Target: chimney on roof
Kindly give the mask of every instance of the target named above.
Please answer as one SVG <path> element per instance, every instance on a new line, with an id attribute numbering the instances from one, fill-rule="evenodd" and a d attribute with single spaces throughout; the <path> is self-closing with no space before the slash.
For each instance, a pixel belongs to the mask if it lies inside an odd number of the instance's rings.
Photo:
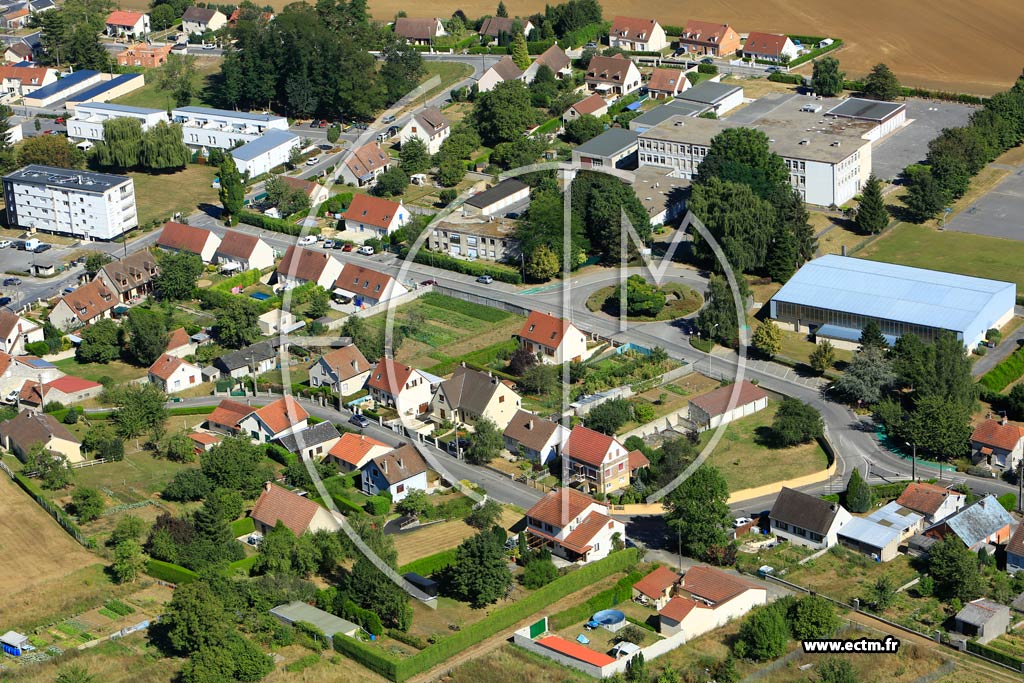
<path id="1" fill-rule="evenodd" d="M 837 511 L 838 509 L 838 504 L 834 503 L 833 502 L 830 506 L 830 509 L 833 511 Z"/>
<path id="2" fill-rule="evenodd" d="M 1005 413 L 1002 417 L 1001 422 L 1002 425 L 1007 425 L 1008 421 L 1006 416 Z"/>
<path id="3" fill-rule="evenodd" d="M 386 459 L 381 461 L 381 469 L 382 473 L 386 475 L 387 473 L 387 461 Z"/>
<path id="4" fill-rule="evenodd" d="M 531 417 L 526 424 L 526 429 L 528 430 L 532 430 L 534 422 L 532 418 Z"/>
<path id="5" fill-rule="evenodd" d="M 269 492 L 271 488 L 272 484 L 272 482 L 267 480 L 264 484 L 264 490 Z"/>

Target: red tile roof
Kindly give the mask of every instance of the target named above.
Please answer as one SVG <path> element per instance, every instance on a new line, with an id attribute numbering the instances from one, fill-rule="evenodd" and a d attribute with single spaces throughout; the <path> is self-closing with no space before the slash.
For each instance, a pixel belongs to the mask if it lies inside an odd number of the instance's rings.
<path id="1" fill-rule="evenodd" d="M 730 29 L 729 25 L 690 19 L 686 22 L 681 39 L 688 41 L 695 41 L 720 44 L 723 38 Z"/>
<path id="2" fill-rule="evenodd" d="M 165 353 L 160 356 L 150 367 L 148 372 L 162 380 L 167 381 L 177 369 L 186 363 L 182 359 Z"/>
<path id="3" fill-rule="evenodd" d="M 382 298 L 393 279 L 390 275 L 352 263 L 346 263 L 335 282 L 335 287 L 352 292 L 357 295 L 363 295 L 375 299 Z"/>
<path id="4" fill-rule="evenodd" d="M 650 466 L 650 460 L 639 450 L 633 450 L 628 453 L 628 462 L 630 473 L 641 468 Z"/>
<path id="5" fill-rule="evenodd" d="M 346 161 L 346 165 L 356 178 L 361 178 L 389 165 L 391 160 L 390 156 L 386 153 L 382 151 L 375 141 L 361 147 L 353 152 L 350 158 Z"/>
<path id="6" fill-rule="evenodd" d="M 101 387 L 102 385 L 96 382 L 82 378 L 68 375 L 63 377 L 58 378 L 46 383 L 46 387 L 60 391 L 66 394 L 71 394 Z"/>
<path id="7" fill-rule="evenodd" d="M 672 598 L 658 613 L 676 622 L 682 622 L 688 614 L 694 609 L 708 608 L 688 597 L 677 596 Z"/>
<path id="8" fill-rule="evenodd" d="M 38 382 L 31 380 L 25 380 L 21 388 L 18 399 L 20 403 L 37 406 L 41 406 L 46 394 L 49 393 L 49 388 L 43 385 L 42 396 L 40 391 Z"/>
<path id="9" fill-rule="evenodd" d="M 898 504 L 908 509 L 928 515 L 935 514 L 950 495 L 964 495 L 955 491 L 951 491 L 943 487 L 932 484 L 911 482 L 896 500 Z"/>
<path id="10" fill-rule="evenodd" d="M 612 437 L 580 425 L 573 427 L 562 453 L 573 459 L 599 468 L 604 462 L 605 456 L 617 441 Z"/>
<path id="11" fill-rule="evenodd" d="M 595 651 L 580 644 L 557 636 L 551 635 L 539 639 L 534 642 L 554 651 L 594 666 L 601 667 L 614 663 L 615 659 L 607 654 Z"/>
<path id="12" fill-rule="evenodd" d="M 111 290 L 99 278 L 94 280 L 65 295 L 62 299 L 71 309 L 74 314 L 83 322 L 88 322 L 116 306 L 119 301 Z"/>
<path id="13" fill-rule="evenodd" d="M 744 579 L 714 568 L 706 566 L 696 566 L 688 569 L 684 576 L 682 586 L 689 593 L 713 603 L 723 603 L 737 596 L 750 589 L 757 589 L 761 587 Z"/>
<path id="14" fill-rule="evenodd" d="M 971 436 L 971 441 L 1008 451 L 1012 451 L 1024 435 L 1024 429 L 1013 423 L 1004 424 L 1000 421 L 988 419 L 978 424 Z"/>
<path id="15" fill-rule="evenodd" d="M 0 338 L 6 340 L 16 328 L 21 332 L 26 332 L 30 330 L 38 329 L 39 325 L 26 319 L 23 319 L 16 314 L 6 309 L 0 309 Z"/>
<path id="16" fill-rule="evenodd" d="M 158 246 L 199 255 L 201 254 L 212 233 L 209 230 L 172 221 L 168 221 L 164 225 L 157 242 Z"/>
<path id="17" fill-rule="evenodd" d="M 518 336 L 523 339 L 552 348 L 558 348 L 571 325 L 569 321 L 558 318 L 552 315 L 532 310 L 519 332 Z"/>
<path id="18" fill-rule="evenodd" d="M 221 401 L 212 413 L 208 416 L 208 421 L 213 423 L 235 427 L 245 417 L 255 411 L 251 406 L 234 401 L 225 399 Z"/>
<path id="19" fill-rule="evenodd" d="M 312 198 L 313 194 L 322 186 L 315 182 L 311 181 L 284 175 L 277 176 L 286 186 L 304 193 L 307 197 Z"/>
<path id="20" fill-rule="evenodd" d="M 177 349 L 187 345 L 191 343 L 191 338 L 182 326 L 170 332 L 166 350 L 169 351 Z"/>
<path id="21" fill-rule="evenodd" d="M 296 494 L 276 485 L 271 485 L 262 492 L 250 516 L 254 519 L 272 528 L 279 520 L 296 535 L 302 535 L 306 530 L 319 509 L 319 505 L 308 498 Z"/>
<path id="22" fill-rule="evenodd" d="M 47 69 L 43 67 L 0 66 L 0 79 L 21 81 L 23 85 L 42 85 L 47 74 Z"/>
<path id="23" fill-rule="evenodd" d="M 12 356 L 4 352 L 0 352 L 0 375 L 6 372 L 12 361 Z"/>
<path id="24" fill-rule="evenodd" d="M 1018 556 L 1024 556 L 1024 523 L 1018 524 L 1011 537 L 1010 538 L 1006 547 L 1006 553 Z"/>
<path id="25" fill-rule="evenodd" d="M 631 40 L 639 40 L 646 41 L 650 39 L 652 31 L 657 24 L 656 20 L 616 16 L 613 21 L 610 31 L 610 35 L 620 38 Z"/>
<path id="26" fill-rule="evenodd" d="M 607 103 L 601 95 L 594 93 L 571 106 L 578 114 L 583 115 L 592 114 L 604 107 L 607 107 Z"/>
<path id="27" fill-rule="evenodd" d="M 654 91 L 672 93 L 682 92 L 681 91 L 687 81 L 686 76 L 681 70 L 669 68 L 655 68 L 648 83 L 648 91 Z"/>
<path id="28" fill-rule="evenodd" d="M 438 24 L 441 22 L 436 18 L 419 18 L 399 17 L 394 21 L 393 31 L 395 35 L 406 38 L 417 40 L 430 40 L 436 37 Z"/>
<path id="29" fill-rule="evenodd" d="M 133 27 L 143 18 L 143 14 L 135 12 L 117 10 L 110 13 L 106 19 L 106 24 L 111 25 L 125 27 Z"/>
<path id="30" fill-rule="evenodd" d="M 348 432 L 342 435 L 338 442 L 328 451 L 328 455 L 344 462 L 354 467 L 359 467 L 365 457 L 376 448 L 390 448 L 389 445 L 365 435 Z"/>
<path id="31" fill-rule="evenodd" d="M 612 518 L 599 512 L 591 512 L 586 518 L 561 541 L 562 544 L 579 553 L 584 553 L 591 550 L 593 538 L 601 531 L 613 523 Z"/>
<path id="32" fill-rule="evenodd" d="M 218 254 L 222 254 L 241 259 L 248 259 L 259 242 L 259 238 L 255 236 L 242 233 L 235 231 L 227 230 L 222 237 L 221 243 L 216 252 Z"/>
<path id="33" fill-rule="evenodd" d="M 277 273 L 288 278 L 310 282 L 317 282 L 333 256 L 323 252 L 289 246 L 283 258 L 277 268 Z"/>
<path id="34" fill-rule="evenodd" d="M 664 566 L 660 566 L 645 576 L 645 577 L 633 584 L 634 588 L 644 595 L 653 599 L 657 599 L 662 597 L 667 589 L 676 584 L 681 578 L 678 573 Z"/>
<path id="35" fill-rule="evenodd" d="M 339 377 L 343 381 L 370 370 L 370 364 L 355 344 L 350 345 L 337 349 L 325 354 L 321 358 Z"/>
<path id="36" fill-rule="evenodd" d="M 562 48 L 556 44 L 554 44 L 536 58 L 535 62 L 539 64 L 548 66 L 556 74 L 570 66 L 571 61 Z"/>
<path id="37" fill-rule="evenodd" d="M 730 403 L 735 384 L 731 384 L 714 390 L 706 394 L 691 399 L 690 403 L 699 407 L 710 417 L 715 417 L 725 413 Z M 764 390 L 745 380 L 740 385 L 736 401 L 733 407 L 740 407 L 759 400 L 768 398 L 768 394 Z"/>
<path id="38" fill-rule="evenodd" d="M 285 396 L 255 411 L 256 415 L 276 434 L 281 432 L 308 418 L 308 412 L 291 396 Z"/>
<path id="39" fill-rule="evenodd" d="M 751 32 L 743 46 L 744 54 L 750 53 L 771 55 L 776 57 L 780 55 L 788 39 L 786 35 L 781 35 L 756 32 Z"/>
<path id="40" fill-rule="evenodd" d="M 548 493 L 525 513 L 529 517 L 559 528 L 577 518 L 588 506 L 597 502 L 592 498 L 572 488 L 559 488 Z M 603 507 L 607 512 L 607 506 Z"/>
<path id="41" fill-rule="evenodd" d="M 353 220 L 385 229 L 389 227 L 397 212 L 402 206 L 398 203 L 370 195 L 355 194 L 349 207 L 343 215 L 346 220 Z"/>
<path id="42" fill-rule="evenodd" d="M 193 432 L 188 435 L 190 439 L 202 445 L 215 445 L 221 442 L 221 438 L 212 434 L 204 432 Z"/>
<path id="43" fill-rule="evenodd" d="M 396 396 L 401 393 L 415 369 L 397 362 L 390 358 L 385 357 L 380 360 L 368 379 L 368 386 Z"/>
<path id="44" fill-rule="evenodd" d="M 618 84 L 623 84 L 632 62 L 620 53 L 611 57 L 595 56 L 590 61 L 586 75 L 586 79 Z"/>

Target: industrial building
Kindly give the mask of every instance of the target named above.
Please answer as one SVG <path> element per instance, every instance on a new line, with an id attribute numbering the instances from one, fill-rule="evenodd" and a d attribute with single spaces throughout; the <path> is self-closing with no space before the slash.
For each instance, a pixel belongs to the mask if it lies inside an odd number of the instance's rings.
<path id="1" fill-rule="evenodd" d="M 861 329 L 870 321 L 876 322 L 890 344 L 903 334 L 911 332 L 930 343 L 941 329 L 951 331 L 969 348 L 973 348 L 984 339 L 988 329 L 1001 327 L 1013 318 L 1017 287 L 1011 283 L 828 254 L 804 265 L 770 301 L 770 317 L 792 330 L 815 334 L 818 339 L 828 339 L 839 348 L 856 348 Z"/>
<path id="2" fill-rule="evenodd" d="M 3 177 L 3 187 L 9 225 L 28 230 L 36 230 L 80 238 L 87 241 L 91 239 L 108 240 L 113 239 L 136 227 L 138 222 L 133 181 L 131 177 L 34 165 L 30 165 Z"/>

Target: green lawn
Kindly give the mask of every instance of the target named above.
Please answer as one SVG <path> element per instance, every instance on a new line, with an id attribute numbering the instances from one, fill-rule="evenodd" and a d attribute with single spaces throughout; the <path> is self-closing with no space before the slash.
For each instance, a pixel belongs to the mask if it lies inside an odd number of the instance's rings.
<path id="1" fill-rule="evenodd" d="M 63 372 L 67 374 L 98 382 L 102 377 L 109 377 L 119 384 L 147 375 L 147 369 L 133 366 L 122 361 L 116 360 L 106 364 L 94 363 L 79 363 L 74 357 L 54 362 L 54 365 Z"/>
<path id="2" fill-rule="evenodd" d="M 152 69 L 145 74 L 145 85 L 141 88 L 114 100 L 115 104 L 152 108 L 164 110 L 178 106 L 168 92 L 159 86 L 156 74 Z M 200 57 L 195 59 L 198 75 L 198 91 L 189 104 L 193 106 L 217 106 L 212 97 L 215 90 L 212 81 L 215 75 L 220 73 L 221 58 Z"/>
<path id="3" fill-rule="evenodd" d="M 847 602 L 858 597 L 863 598 L 867 588 L 883 575 L 889 575 L 897 586 L 902 586 L 917 576 L 917 572 L 911 567 L 909 558 L 905 555 L 899 555 L 890 562 L 878 563 L 866 556 L 841 546 L 835 546 L 822 556 L 790 570 L 785 577 L 790 582 L 820 592 L 827 596 Z"/>
<path id="4" fill-rule="evenodd" d="M 429 61 L 425 63 L 426 74 L 424 81 L 436 75 L 440 77 L 441 83 L 427 92 L 422 99 L 426 101 L 438 94 L 451 88 L 455 83 L 468 77 L 473 74 L 473 67 L 467 63 L 456 62 Z"/>
<path id="5" fill-rule="evenodd" d="M 200 204 L 219 205 L 218 192 L 211 186 L 215 173 L 215 168 L 191 163 L 184 169 L 175 173 L 161 174 L 152 174 L 141 172 L 128 172 L 134 182 L 137 201 L 139 225 L 145 227 L 156 220 L 162 222 L 169 219 L 175 212 L 181 212 L 186 216 L 194 212 Z"/>
<path id="6" fill-rule="evenodd" d="M 698 292 L 680 283 L 669 283 L 659 288 L 666 296 L 666 306 L 655 316 L 627 316 L 628 321 L 645 322 L 671 320 L 686 316 L 700 309 L 703 303 L 703 298 Z M 603 310 L 605 301 L 615 293 L 618 287 L 614 285 L 598 289 L 588 297 L 586 304 L 589 310 L 594 311 Z"/>
<path id="7" fill-rule="evenodd" d="M 771 448 L 763 443 L 764 438 L 770 436 L 770 427 L 779 404 L 773 401 L 763 410 L 729 424 L 717 446 L 706 462 L 718 468 L 729 484 L 730 491 L 741 490 L 805 475 L 820 471 L 827 467 L 827 456 L 816 442 L 785 448 Z M 701 434 L 701 447 L 709 441 L 716 430 L 709 430 Z"/>
<path id="8" fill-rule="evenodd" d="M 125 443 L 127 453 L 125 459 L 119 462 L 107 463 L 76 470 L 74 480 L 76 486 L 90 487 L 112 491 L 119 503 L 132 503 L 152 499 L 154 493 L 159 492 L 178 472 L 197 465 L 187 465 L 155 457 L 148 452 L 134 452 L 134 440 Z"/>
<path id="9" fill-rule="evenodd" d="M 1024 242 L 965 233 L 938 230 L 933 228 L 904 223 L 897 226 L 888 233 L 858 252 L 856 256 L 874 260 L 992 279 L 1015 282 L 1019 288 L 1024 287 L 1024 270 L 1019 266 L 1024 260 Z"/>

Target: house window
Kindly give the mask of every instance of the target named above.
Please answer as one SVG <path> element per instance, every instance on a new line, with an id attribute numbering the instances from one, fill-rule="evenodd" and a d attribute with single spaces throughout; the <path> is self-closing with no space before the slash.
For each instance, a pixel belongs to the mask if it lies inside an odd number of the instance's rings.
<path id="1" fill-rule="evenodd" d="M 400 484 L 396 486 L 396 493 L 403 493 L 405 489 L 405 488 L 404 484 Z"/>

